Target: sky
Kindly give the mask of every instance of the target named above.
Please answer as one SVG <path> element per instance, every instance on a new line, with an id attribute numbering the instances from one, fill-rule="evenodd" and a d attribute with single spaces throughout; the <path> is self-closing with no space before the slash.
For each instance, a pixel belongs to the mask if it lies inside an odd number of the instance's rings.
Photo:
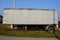
<path id="1" fill-rule="evenodd" d="M 60 0 L 16 0 L 16 8 L 33 8 L 46 9 L 56 9 L 58 14 L 58 20 L 60 20 Z M 6 8 L 13 8 L 13 4 L 14 0 L 0 0 L 0 14 L 4 15 L 3 14 L 3 9 Z"/>

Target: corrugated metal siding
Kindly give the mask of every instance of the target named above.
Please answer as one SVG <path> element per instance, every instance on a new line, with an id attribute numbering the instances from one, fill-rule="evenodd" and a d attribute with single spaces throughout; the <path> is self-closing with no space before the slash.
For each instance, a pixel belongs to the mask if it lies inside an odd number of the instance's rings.
<path id="1" fill-rule="evenodd" d="M 8 10 L 10 9 L 5 9 L 4 12 L 3 23 L 8 24 L 54 24 L 54 20 L 55 20 L 55 25 L 57 22 L 57 15 L 56 11 L 50 10 L 25 10 L 21 9 L 23 10 L 18 9 L 20 10 L 15 9 L 11 10 L 13 9 Z M 55 12 L 55 17 L 53 16 L 54 14 Z M 54 18 L 55 18 L 56 19 L 54 19 Z"/>

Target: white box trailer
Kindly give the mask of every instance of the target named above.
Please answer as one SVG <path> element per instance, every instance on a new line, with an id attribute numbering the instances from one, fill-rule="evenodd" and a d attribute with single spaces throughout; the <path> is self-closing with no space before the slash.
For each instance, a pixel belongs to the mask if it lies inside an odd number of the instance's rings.
<path id="1" fill-rule="evenodd" d="M 47 25 L 47 26 L 51 25 L 55 26 L 59 23 L 58 22 L 57 10 L 53 9 L 40 9 L 28 8 L 5 8 L 4 11 L 3 20 L 3 24 L 9 24 L 22 25 L 26 25 L 24 26 L 29 25 Z"/>

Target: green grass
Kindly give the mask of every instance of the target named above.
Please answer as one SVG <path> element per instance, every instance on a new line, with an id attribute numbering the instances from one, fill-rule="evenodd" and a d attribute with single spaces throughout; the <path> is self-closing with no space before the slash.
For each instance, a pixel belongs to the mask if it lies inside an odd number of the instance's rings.
<path id="1" fill-rule="evenodd" d="M 12 36 L 21 37 L 43 37 L 50 38 L 54 37 L 52 38 L 56 37 L 56 34 L 59 38 L 60 36 L 60 31 L 56 31 L 54 35 L 54 33 L 50 33 L 45 31 L 40 30 L 42 31 L 22 31 L 18 30 L 10 29 L 6 27 L 8 25 L 3 25 L 5 26 L 1 25 L 0 28 L 0 35 Z"/>
<path id="2" fill-rule="evenodd" d="M 0 35 L 6 35 L 11 36 L 15 36 L 19 37 L 17 36 L 22 37 L 55 37 L 53 33 L 49 33 L 44 31 L 25 31 L 27 32 L 21 31 L 0 31 Z"/>
<path id="3" fill-rule="evenodd" d="M 16 31 L 0 31 L 0 35 L 12 36 L 21 37 L 41 37 L 52 38 L 53 37 L 54 38 L 55 37 L 54 33 L 50 33 L 45 31 L 18 31 L 14 30 Z M 60 32 L 58 31 L 57 30 L 56 34 L 59 38 L 60 36 Z"/>
<path id="4" fill-rule="evenodd" d="M 55 33 L 60 39 L 60 31 L 56 31 Z"/>

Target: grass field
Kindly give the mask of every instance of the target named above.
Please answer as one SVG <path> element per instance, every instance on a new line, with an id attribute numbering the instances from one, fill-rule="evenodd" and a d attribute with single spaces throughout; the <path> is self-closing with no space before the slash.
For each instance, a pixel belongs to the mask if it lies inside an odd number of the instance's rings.
<path id="1" fill-rule="evenodd" d="M 11 29 L 9 29 L 7 25 L 0 25 L 0 35 L 12 36 L 21 37 L 43 37 L 50 38 L 54 37 L 52 38 L 57 37 L 59 37 L 60 39 L 60 31 L 56 31 L 55 33 L 50 33 L 46 31 L 38 30 L 40 31 L 23 31 Z M 7 26 L 7 27 L 6 28 L 6 26 Z"/>

